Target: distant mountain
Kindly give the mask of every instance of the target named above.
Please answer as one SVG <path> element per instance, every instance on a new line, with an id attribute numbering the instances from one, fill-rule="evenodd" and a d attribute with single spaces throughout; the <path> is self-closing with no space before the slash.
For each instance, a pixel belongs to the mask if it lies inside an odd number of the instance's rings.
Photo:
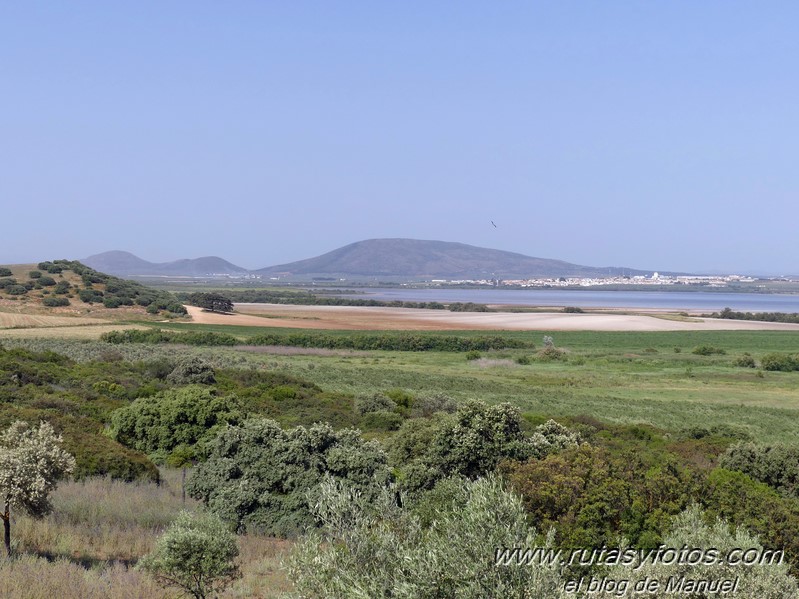
<path id="1" fill-rule="evenodd" d="M 313 258 L 249 271 L 218 257 L 208 257 L 178 260 L 165 263 L 151 263 L 125 251 L 109 251 L 86 258 L 80 261 L 99 271 L 122 277 L 172 276 L 197 277 L 255 274 L 271 277 L 290 277 L 294 279 L 380 277 L 387 279 L 506 279 L 545 277 L 593 277 L 651 275 L 653 271 L 645 271 L 619 267 L 595 267 L 578 265 L 562 261 L 527 256 L 522 254 L 473 246 L 461 243 L 404 239 L 372 239 L 354 243 Z"/>
<path id="2" fill-rule="evenodd" d="M 653 272 L 617 267 L 592 267 L 577 265 L 562 261 L 532 257 L 517 253 L 478 247 L 460 243 L 406 239 L 372 239 L 351 244 L 314 258 L 260 269 L 252 272 L 267 276 L 339 276 L 388 277 L 467 279 L 499 278 L 504 279 L 543 277 L 645 275 Z"/>
<path id="3" fill-rule="evenodd" d="M 121 277 L 138 276 L 179 276 L 200 277 L 213 275 L 248 274 L 247 270 L 216 256 L 204 257 L 193 259 L 184 259 L 163 263 L 153 263 L 139 258 L 131 253 L 123 251 L 110 251 L 91 256 L 79 261 L 96 270 Z"/>

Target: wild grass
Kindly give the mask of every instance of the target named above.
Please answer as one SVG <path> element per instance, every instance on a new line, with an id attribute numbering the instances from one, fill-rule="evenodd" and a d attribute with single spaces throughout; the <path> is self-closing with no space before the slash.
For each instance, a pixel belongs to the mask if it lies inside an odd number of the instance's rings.
<path id="1" fill-rule="evenodd" d="M 185 507 L 182 501 L 179 471 L 168 470 L 163 472 L 165 479 L 159 486 L 153 483 L 126 483 L 106 478 L 95 478 L 77 482 L 61 483 L 52 498 L 54 508 L 51 514 L 39 520 L 24 516 L 14 517 L 12 536 L 17 552 L 69 559 L 91 565 L 107 562 L 133 563 L 142 555 L 150 551 L 155 540 L 183 508 L 194 509 L 197 503 L 188 498 Z"/>
<path id="2" fill-rule="evenodd" d="M 136 599 L 147 598 L 157 599 L 175 598 L 175 592 L 167 593 L 146 575 L 120 564 L 115 564 L 102 568 L 88 569 L 64 558 L 51 562 L 44 558 L 30 555 L 25 555 L 12 560 L 0 560 L 0 597 L 12 599 L 43 599 L 47 598 L 70 599 Z"/>
<path id="3" fill-rule="evenodd" d="M 12 514 L 12 543 L 17 557 L 9 561 L 0 560 L 0 597 L 41 599 L 45 597 L 72 598 L 146 598 L 176 597 L 175 589 L 165 592 L 147 575 L 132 568 L 139 558 L 152 550 L 155 541 L 182 509 L 195 510 L 199 504 L 189 498 L 182 503 L 181 470 L 162 470 L 162 483 L 125 483 L 104 478 L 62 483 L 53 494 L 53 513 L 40 520 Z M 238 561 L 242 577 L 223 593 L 222 598 L 269 597 L 292 589 L 281 567 L 282 558 L 292 545 L 290 541 L 252 535 L 238 537 L 240 553 Z"/>

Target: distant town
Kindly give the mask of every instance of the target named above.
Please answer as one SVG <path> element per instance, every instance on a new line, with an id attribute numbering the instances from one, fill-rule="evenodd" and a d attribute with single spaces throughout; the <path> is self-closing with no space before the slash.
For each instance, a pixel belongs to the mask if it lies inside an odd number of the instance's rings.
<path id="1" fill-rule="evenodd" d="M 661 275 L 657 271 L 650 276 L 580 277 L 562 277 L 518 279 L 484 279 L 472 280 L 468 279 L 456 280 L 434 279 L 431 283 L 455 285 L 476 285 L 521 287 L 526 288 L 585 287 L 632 285 L 636 286 L 647 285 L 652 286 L 699 285 L 707 287 L 727 287 L 732 284 L 753 283 L 759 279 L 750 276 L 732 275 L 687 275 L 673 276 Z"/>

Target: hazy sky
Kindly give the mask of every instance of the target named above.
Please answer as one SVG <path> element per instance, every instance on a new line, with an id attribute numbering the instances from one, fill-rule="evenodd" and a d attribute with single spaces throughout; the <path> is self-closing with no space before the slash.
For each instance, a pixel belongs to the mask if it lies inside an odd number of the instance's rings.
<path id="1" fill-rule="evenodd" d="M 795 2 L 674 1 L 328 2 L 283 1 L 225 2 L 0 1 L 0 263 L 81 257 L 111 249 L 125 249 L 153 262 L 216 254 L 249 269 L 306 258 L 364 238 L 393 237 L 454 241 L 597 266 L 615 265 L 664 270 L 799 273 L 799 4 Z"/>

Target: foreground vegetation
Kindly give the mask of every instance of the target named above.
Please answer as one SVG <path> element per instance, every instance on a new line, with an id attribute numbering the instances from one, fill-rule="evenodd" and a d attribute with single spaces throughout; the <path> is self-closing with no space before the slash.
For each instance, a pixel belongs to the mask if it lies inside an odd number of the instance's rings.
<path id="1" fill-rule="evenodd" d="M 103 343 L 45 339 L 4 339 L 0 355 L 0 423 L 49 421 L 75 459 L 75 481 L 63 483 L 53 494 L 53 512 L 42 519 L 14 517 L 16 560 L 4 564 L 0 593 L 9 597 L 60 596 L 169 596 L 145 570 L 132 568 L 157 548 L 157 541 L 183 510 L 215 513 L 237 536 L 236 570 L 243 574 L 223 591 L 223 596 L 357 596 L 432 597 L 557 596 L 574 577 L 621 573 L 597 566 L 499 569 L 492 562 L 496 546 L 656 548 L 661 543 L 743 544 L 786 550 L 785 566 L 747 571 L 740 597 L 794 597 L 799 550 L 799 419 L 799 372 L 769 365 L 797 361 L 796 336 L 788 332 L 574 333 L 486 332 L 380 333 L 378 345 L 359 345 L 362 333 L 275 330 L 261 345 L 248 329 L 159 325 L 162 329 L 110 335 Z M 29 594 L 20 581 L 27 575 L 36 579 Z M 644 570 L 657 579 L 669 573 L 656 569 Z"/>

